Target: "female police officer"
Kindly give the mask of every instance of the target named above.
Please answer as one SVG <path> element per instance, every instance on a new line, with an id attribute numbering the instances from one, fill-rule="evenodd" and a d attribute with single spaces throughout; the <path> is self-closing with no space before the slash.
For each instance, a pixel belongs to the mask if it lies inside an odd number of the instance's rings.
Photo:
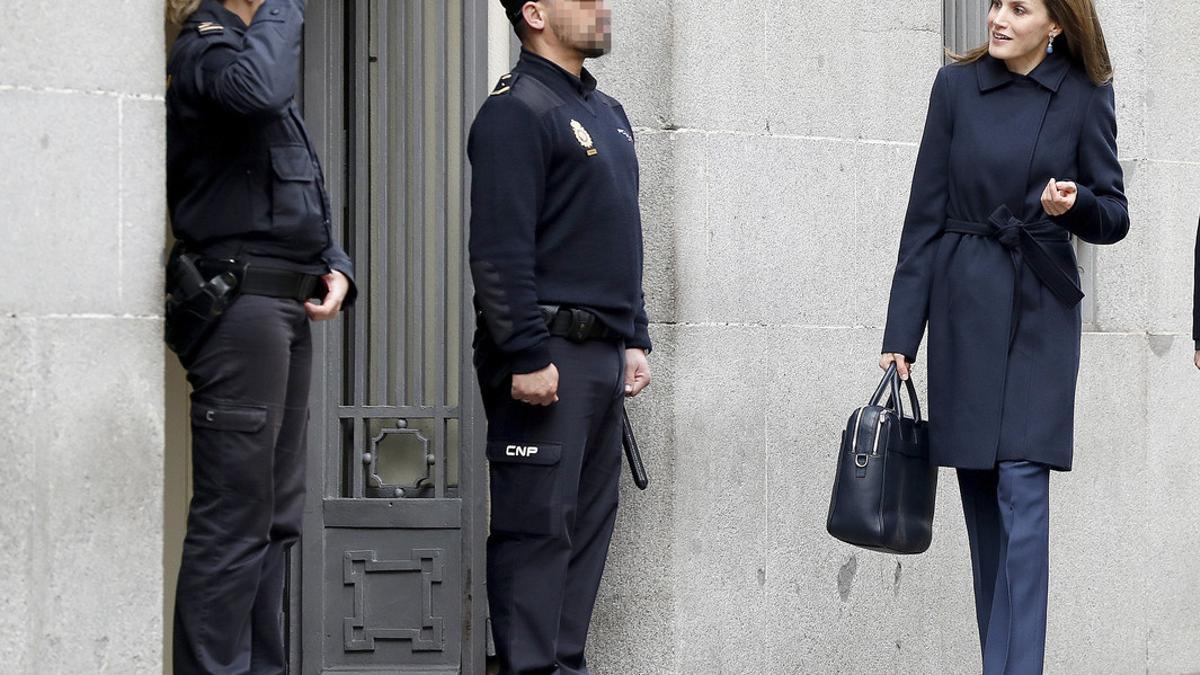
<path id="1" fill-rule="evenodd" d="M 310 320 L 330 319 L 353 298 L 352 265 L 332 238 L 329 206 L 320 166 L 294 100 L 298 84 L 304 0 L 170 0 L 169 10 L 185 24 L 168 63 L 168 196 L 173 232 L 182 246 L 173 253 L 167 281 L 177 303 L 168 314 L 168 339 L 178 350 L 191 384 L 194 487 L 176 599 L 174 673 L 284 673 L 282 599 L 286 551 L 299 537 L 303 501 L 306 422 L 311 363 Z M 189 277 L 204 283 L 188 290 Z"/>
<path id="2" fill-rule="evenodd" d="M 984 673 L 1041 673 L 1045 640 L 1048 576 L 1049 471 L 1071 469 L 1074 404 L 1081 332 L 1077 267 L 1069 235 L 1097 244 L 1114 244 L 1126 235 L 1129 223 L 1117 150 L 1111 66 L 1093 0 L 993 0 L 989 18 L 990 41 L 939 72 L 934 85 L 893 282 L 881 366 L 896 362 L 905 378 L 928 321 L 931 456 L 937 463 L 957 468 L 970 542 Z"/>

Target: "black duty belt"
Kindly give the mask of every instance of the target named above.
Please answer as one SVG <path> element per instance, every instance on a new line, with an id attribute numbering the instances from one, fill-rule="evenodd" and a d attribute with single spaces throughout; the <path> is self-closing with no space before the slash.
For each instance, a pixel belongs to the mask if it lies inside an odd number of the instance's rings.
<path id="1" fill-rule="evenodd" d="M 563 337 L 574 342 L 583 342 L 591 340 L 602 340 L 615 341 L 621 339 L 621 335 L 609 328 L 593 313 L 583 309 L 573 308 L 563 308 L 551 305 L 538 305 L 551 336 Z"/>
<path id="2" fill-rule="evenodd" d="M 1075 307 L 1085 296 L 1076 283 L 1045 248 L 1041 242 L 1069 242 L 1069 232 L 1049 220 L 1042 220 L 1026 223 L 1013 216 L 1008 206 L 1001 206 L 994 211 L 987 224 L 950 219 L 946 223 L 945 232 L 994 238 L 1008 249 L 1014 266 L 1014 293 L 1009 345 L 1014 340 L 1021 315 L 1021 274 L 1024 267 L 1028 266 L 1041 283 L 1068 307 Z"/>
<path id="3" fill-rule="evenodd" d="M 203 259 L 196 264 L 205 276 L 213 276 L 225 273 L 233 274 L 238 281 L 237 291 L 241 293 L 302 301 L 323 298 L 326 291 L 322 276 L 260 266 L 228 260 Z"/>

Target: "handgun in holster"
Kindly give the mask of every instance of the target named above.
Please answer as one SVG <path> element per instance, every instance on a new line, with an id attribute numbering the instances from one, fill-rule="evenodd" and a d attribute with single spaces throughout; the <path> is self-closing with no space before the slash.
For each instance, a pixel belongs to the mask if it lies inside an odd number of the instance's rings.
<path id="1" fill-rule="evenodd" d="M 166 270 L 165 343 L 184 361 L 190 359 L 215 328 L 221 316 L 237 295 L 238 279 L 233 272 L 224 272 L 206 279 L 198 267 L 199 255 L 188 252 L 179 244 L 172 251 Z"/>

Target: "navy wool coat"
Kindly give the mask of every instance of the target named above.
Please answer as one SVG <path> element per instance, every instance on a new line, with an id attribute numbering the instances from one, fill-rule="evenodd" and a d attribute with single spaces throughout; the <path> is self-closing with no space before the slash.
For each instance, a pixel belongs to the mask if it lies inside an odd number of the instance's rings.
<path id="1" fill-rule="evenodd" d="M 915 358 L 927 324 L 931 461 L 941 466 L 990 470 L 1000 461 L 1026 460 L 1069 471 L 1073 454 L 1073 417 L 1080 352 L 1081 323 L 1078 267 L 1070 235 L 1094 244 L 1112 244 L 1124 238 L 1129 226 L 1122 171 L 1117 155 L 1114 97 L 1111 85 L 1097 86 L 1061 52 L 1050 55 L 1026 77 L 1013 73 L 990 55 L 974 63 L 945 66 L 936 77 L 918 157 L 892 287 L 882 351 Z M 1079 184 L 1075 207 L 1060 217 L 1047 216 L 1039 197 L 1051 177 Z"/>

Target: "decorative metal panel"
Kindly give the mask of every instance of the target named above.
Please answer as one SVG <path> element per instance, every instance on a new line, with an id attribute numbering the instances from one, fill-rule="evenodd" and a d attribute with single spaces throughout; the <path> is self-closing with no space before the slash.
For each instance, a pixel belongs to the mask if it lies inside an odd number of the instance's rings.
<path id="1" fill-rule="evenodd" d="M 466 266 L 467 192 L 465 131 L 486 94 L 486 5 L 468 0 L 309 0 L 306 31 L 305 110 L 325 166 L 341 242 L 355 262 L 359 299 L 338 322 L 317 325 L 305 533 L 294 559 L 289 625 L 293 672 L 475 673 L 484 663 L 486 602 L 482 579 L 485 518 L 485 466 L 475 450 L 482 445 L 481 408 L 468 353 L 473 322 Z"/>

